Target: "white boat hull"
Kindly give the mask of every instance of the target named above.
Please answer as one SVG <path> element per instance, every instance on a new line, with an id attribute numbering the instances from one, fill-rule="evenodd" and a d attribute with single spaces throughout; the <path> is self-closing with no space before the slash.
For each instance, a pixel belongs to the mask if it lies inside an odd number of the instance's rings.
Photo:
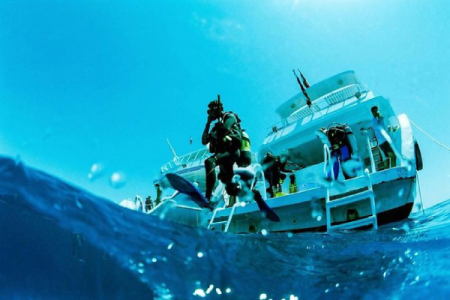
<path id="1" fill-rule="evenodd" d="M 326 223 L 325 204 L 326 188 L 319 186 L 293 194 L 266 200 L 267 204 L 274 210 L 281 219 L 279 223 L 272 222 L 262 216 L 256 203 L 252 202 L 236 208 L 229 227 L 228 232 L 235 233 L 252 233 L 264 230 L 271 232 L 293 232 L 326 231 Z M 408 172 L 405 167 L 398 167 L 378 172 L 370 175 L 372 180 L 376 206 L 377 217 L 379 225 L 397 221 L 408 217 L 413 206 L 416 195 L 417 182 L 416 181 L 415 172 Z M 190 203 L 183 196 L 179 196 L 180 201 L 175 198 L 166 202 L 153 212 L 154 215 L 193 227 L 206 227 L 211 218 L 212 214 L 209 210 L 201 209 Z M 331 211 L 332 224 L 347 222 L 347 210 L 352 209 L 356 210 L 360 218 L 372 215 L 369 200 L 362 200 L 357 202 L 337 207 Z M 336 184 L 330 190 L 332 195 L 352 194 L 364 187 L 363 176 Z M 231 212 L 231 207 L 217 213 L 215 221 L 227 220 Z M 217 231 L 224 231 L 226 224 L 218 225 L 213 229 Z"/>

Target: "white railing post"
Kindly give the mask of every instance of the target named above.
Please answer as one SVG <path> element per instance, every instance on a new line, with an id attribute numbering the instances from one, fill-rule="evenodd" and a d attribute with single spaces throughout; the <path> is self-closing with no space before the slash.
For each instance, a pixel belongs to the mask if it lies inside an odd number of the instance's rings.
<path id="1" fill-rule="evenodd" d="M 366 137 L 366 143 L 367 151 L 368 151 L 371 164 L 372 173 L 374 173 L 376 172 L 376 168 L 371 146 L 369 137 L 367 129 L 363 129 L 365 130 L 362 130 Z"/>
<path id="2" fill-rule="evenodd" d="M 328 145 L 324 144 L 324 174 L 326 179 L 328 175 L 328 170 L 327 166 L 331 161 L 331 155 L 330 151 L 328 147 Z M 334 180 L 334 172 L 333 167 L 330 167 L 331 173 L 331 180 Z"/>

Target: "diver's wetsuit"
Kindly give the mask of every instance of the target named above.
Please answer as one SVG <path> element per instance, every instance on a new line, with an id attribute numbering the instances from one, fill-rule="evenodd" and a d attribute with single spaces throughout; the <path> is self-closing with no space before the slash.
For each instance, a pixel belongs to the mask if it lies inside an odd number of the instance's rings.
<path id="1" fill-rule="evenodd" d="M 238 125 L 236 116 L 232 113 L 227 113 L 223 115 L 223 122 L 217 122 L 209 133 L 210 122 L 207 123 L 202 136 L 202 144 L 205 145 L 210 143 L 210 152 L 214 153 L 214 155 L 205 160 L 206 182 L 206 193 L 205 197 L 209 200 L 211 199 L 213 189 L 215 185 L 216 181 L 215 167 L 219 166 L 220 171 L 219 178 L 227 187 L 227 191 L 231 196 L 233 192 L 229 185 L 233 177 L 233 166 L 238 160 L 240 156 L 241 140 L 240 130 L 235 130 Z"/>
<path id="2" fill-rule="evenodd" d="M 269 182 L 269 186 L 266 191 L 267 191 L 273 199 L 274 195 L 274 187 L 278 188 L 281 180 L 285 180 L 287 176 L 281 172 L 290 173 L 292 172 L 286 169 L 287 159 L 285 162 L 281 162 L 281 157 L 279 156 L 266 155 L 261 162 L 265 169 L 264 173 L 265 179 Z"/>

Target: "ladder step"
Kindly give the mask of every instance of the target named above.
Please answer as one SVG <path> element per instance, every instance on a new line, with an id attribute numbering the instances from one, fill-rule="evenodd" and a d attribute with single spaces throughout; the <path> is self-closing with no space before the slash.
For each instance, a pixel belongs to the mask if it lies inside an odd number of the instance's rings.
<path id="1" fill-rule="evenodd" d="M 372 216 L 365 218 L 354 221 L 349 222 L 337 225 L 333 225 L 329 228 L 332 230 L 343 229 L 351 229 L 360 227 L 373 224 L 375 225 L 376 219 L 376 217 L 375 216 Z"/>
<path id="2" fill-rule="evenodd" d="M 228 222 L 226 221 L 219 221 L 217 222 L 213 222 L 209 224 L 211 225 L 215 225 L 224 224 Z"/>
<path id="3" fill-rule="evenodd" d="M 327 207 L 332 208 L 359 201 L 372 197 L 373 197 L 373 191 L 371 190 L 367 190 L 365 191 L 348 196 L 333 200 L 326 203 Z"/>

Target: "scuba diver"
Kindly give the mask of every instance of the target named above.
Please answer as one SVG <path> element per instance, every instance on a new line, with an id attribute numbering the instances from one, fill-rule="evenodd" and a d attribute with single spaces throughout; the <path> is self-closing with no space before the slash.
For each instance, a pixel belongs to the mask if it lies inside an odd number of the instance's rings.
<path id="1" fill-rule="evenodd" d="M 358 169 L 362 168 L 357 156 L 357 145 L 356 140 L 350 127 L 346 124 L 333 123 L 326 128 L 328 129 L 322 128 L 318 132 L 326 136 L 331 146 L 330 148 L 331 152 L 332 169 L 335 181 L 338 177 L 341 164 L 343 173 L 345 179 L 349 179 L 355 177 Z M 355 167 L 351 168 L 345 167 L 345 164 L 351 160 L 355 160 Z M 328 178 L 332 178 L 331 169 L 327 176 Z"/>
<path id="2" fill-rule="evenodd" d="M 288 155 L 275 156 L 270 151 L 266 153 L 261 163 L 264 169 L 264 175 L 269 184 L 269 186 L 266 191 L 272 198 L 278 193 L 282 193 L 281 187 L 281 183 L 285 180 L 287 175 L 283 173 L 292 173 L 292 171 L 285 168 L 288 162 Z"/>
<path id="3" fill-rule="evenodd" d="M 217 100 L 214 100 L 209 103 L 207 112 L 208 116 L 206 125 L 202 137 L 202 144 L 206 146 L 209 142 L 209 151 L 214 154 L 205 160 L 206 182 L 206 191 L 205 196 L 209 203 L 211 200 L 212 194 L 216 181 L 215 169 L 218 165 L 220 170 L 218 177 L 221 182 L 225 184 L 227 193 L 231 196 L 237 195 L 237 186 L 232 183 L 233 175 L 234 177 L 233 166 L 240 159 L 240 151 L 242 147 L 242 131 L 239 124 L 240 120 L 236 113 L 230 112 L 224 112 L 222 103 L 219 95 Z M 216 122 L 210 131 L 210 127 L 213 121 L 217 121 Z"/>

